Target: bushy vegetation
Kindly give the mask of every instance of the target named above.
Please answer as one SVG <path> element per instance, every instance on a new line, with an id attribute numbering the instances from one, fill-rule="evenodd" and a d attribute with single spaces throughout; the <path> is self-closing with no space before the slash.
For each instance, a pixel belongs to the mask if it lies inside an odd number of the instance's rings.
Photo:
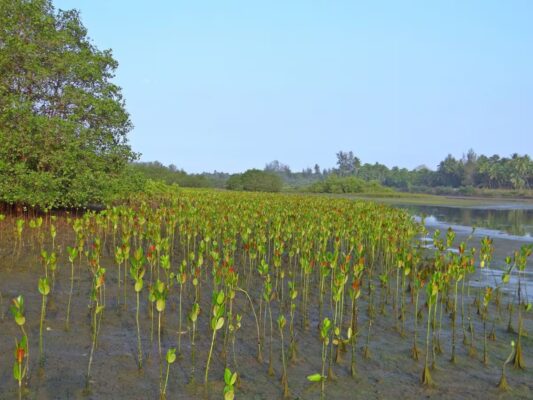
<path id="1" fill-rule="evenodd" d="M 331 175 L 321 181 L 315 182 L 303 190 L 316 193 L 333 193 L 337 194 L 346 193 L 383 193 L 392 192 L 392 189 L 384 187 L 376 181 L 367 181 L 353 176 L 345 177 L 335 175 Z"/>
<path id="2" fill-rule="evenodd" d="M 337 164 L 335 168 L 321 169 L 316 163 L 314 168 L 307 168 L 299 172 L 293 172 L 288 165 L 275 161 L 270 162 L 265 166 L 265 170 L 275 173 L 281 177 L 287 186 L 294 188 L 303 188 L 327 179 L 331 176 L 346 177 L 356 177 L 365 181 L 375 181 L 382 185 L 403 191 L 420 192 L 439 194 L 485 194 L 483 190 L 490 189 L 519 190 L 522 194 L 533 187 L 533 162 L 529 155 L 522 155 L 514 154 L 510 157 L 478 155 L 471 149 L 466 155 L 459 159 L 449 155 L 433 170 L 424 165 L 418 167 L 412 170 L 406 168 L 394 167 L 390 168 L 380 163 L 363 163 L 351 152 L 341 151 L 337 153 Z"/>
<path id="3" fill-rule="evenodd" d="M 135 179 L 128 181 L 131 177 L 126 165 L 137 157 L 128 144 L 127 135 L 132 126 L 120 89 L 111 81 L 118 65 L 110 50 L 101 51 L 91 43 L 76 11 L 55 11 L 50 0 L 0 0 L 0 202 L 44 207 L 75 206 L 106 202 L 135 184 Z"/>
<path id="4" fill-rule="evenodd" d="M 251 169 L 241 174 L 236 174 L 231 176 L 228 180 L 226 184 L 227 189 L 232 190 L 266 192 L 280 192 L 283 186 L 283 181 L 279 176 L 273 173 L 256 169 Z"/>
<path id="5" fill-rule="evenodd" d="M 185 171 L 177 169 L 174 165 L 166 166 L 156 160 L 155 162 L 137 162 L 132 164 L 131 168 L 145 178 L 164 182 L 168 184 L 176 184 L 182 187 L 194 187 L 198 188 L 203 187 L 215 187 L 219 186 L 215 180 L 201 174 L 187 174 Z"/>

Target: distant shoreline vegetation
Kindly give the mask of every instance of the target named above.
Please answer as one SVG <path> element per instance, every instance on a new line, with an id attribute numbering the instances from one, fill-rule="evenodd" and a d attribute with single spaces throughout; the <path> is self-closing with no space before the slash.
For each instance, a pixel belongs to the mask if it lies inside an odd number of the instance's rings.
<path id="1" fill-rule="evenodd" d="M 293 172 L 289 166 L 277 161 L 272 161 L 265 166 L 263 172 L 278 176 L 282 183 L 281 189 L 265 191 L 292 191 L 318 193 L 388 193 L 401 192 L 459 196 L 504 197 L 533 197 L 533 162 L 528 154 L 521 156 L 515 153 L 509 157 L 477 155 L 472 149 L 461 158 L 457 159 L 450 155 L 440 162 L 436 170 L 432 170 L 423 165 L 412 170 L 396 167 L 391 168 L 379 163 L 371 164 L 367 163 L 363 164 L 352 152 L 337 152 L 337 167 L 328 169 L 321 169 L 317 164 L 312 168 L 307 168 L 299 172 Z M 159 162 L 135 162 L 133 168 L 147 178 L 177 184 L 184 187 L 201 187 L 224 188 L 231 190 L 261 190 L 263 189 L 249 189 L 255 185 L 249 184 L 247 189 L 237 182 L 244 174 L 249 181 L 252 176 L 259 181 L 264 177 L 255 170 L 249 170 L 242 174 L 230 174 L 222 172 L 195 174 L 188 174 L 173 165 L 167 167 Z"/>

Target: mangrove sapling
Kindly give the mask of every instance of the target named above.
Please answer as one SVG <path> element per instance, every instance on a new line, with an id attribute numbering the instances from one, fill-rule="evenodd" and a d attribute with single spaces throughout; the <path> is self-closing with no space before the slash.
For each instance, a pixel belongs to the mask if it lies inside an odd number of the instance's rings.
<path id="1" fill-rule="evenodd" d="M 267 305 L 265 312 L 268 310 L 268 312 L 270 323 L 270 337 L 269 356 L 269 360 L 268 373 L 270 376 L 274 376 L 273 361 L 273 324 L 271 304 L 272 299 L 273 295 L 272 286 L 270 278 L 270 274 L 267 274 L 265 283 L 264 288 L 263 297 Z"/>
<path id="2" fill-rule="evenodd" d="M 257 336 L 258 348 L 258 352 L 257 359 L 260 364 L 263 362 L 262 349 L 262 345 L 260 333 L 259 321 L 251 298 L 247 292 L 243 289 L 236 286 L 235 290 L 241 292 L 246 296 L 248 300 L 254 316 L 256 324 Z"/>
<path id="3" fill-rule="evenodd" d="M 52 251 L 49 256 L 48 264 L 52 275 L 52 292 L 54 291 L 55 285 L 55 278 L 57 267 L 57 253 L 54 251 Z"/>
<path id="4" fill-rule="evenodd" d="M 93 287 L 91 291 L 92 313 L 92 341 L 88 364 L 86 380 L 86 389 L 89 389 L 91 374 L 91 369 L 98 338 L 99 327 L 101 320 L 101 315 L 105 306 L 102 300 L 103 293 L 102 295 L 105 279 L 105 269 L 97 265 L 94 272 Z"/>
<path id="5" fill-rule="evenodd" d="M 241 328 L 242 315 L 238 314 L 236 314 L 234 322 L 233 319 L 229 325 L 230 336 L 231 336 L 232 347 L 233 363 L 235 368 L 237 368 L 238 367 L 236 359 L 235 345 L 236 335 L 237 331 Z"/>
<path id="6" fill-rule="evenodd" d="M 187 276 L 186 273 L 186 267 L 187 263 L 184 259 L 180 265 L 180 270 L 176 275 L 176 279 L 179 285 L 179 297 L 178 320 L 178 345 L 177 352 L 178 356 L 181 356 L 181 347 L 182 325 L 182 300 L 183 286 L 185 285 Z M 198 283 L 196 280 L 196 284 Z"/>
<path id="7" fill-rule="evenodd" d="M 427 296 L 428 310 L 427 322 L 426 343 L 426 353 L 425 358 L 424 369 L 422 375 L 422 384 L 430 386 L 433 385 L 433 380 L 432 380 L 429 368 L 430 340 L 431 324 L 431 320 L 432 316 L 431 313 L 436 300 L 439 288 L 438 281 L 439 277 L 437 272 L 432 275 L 426 289 Z"/>
<path id="8" fill-rule="evenodd" d="M 207 386 L 208 378 L 209 368 L 217 332 L 219 330 L 224 326 L 225 302 L 225 296 L 223 290 L 218 292 L 214 292 L 213 297 L 212 303 L 213 303 L 211 323 L 212 335 L 211 343 L 206 364 L 204 382 Z"/>
<path id="9" fill-rule="evenodd" d="M 411 351 L 411 355 L 414 360 L 419 361 L 420 351 L 418 348 L 418 339 L 417 341 L 418 327 L 419 313 L 418 309 L 419 301 L 419 296 L 420 290 L 422 286 L 421 271 L 413 271 L 413 277 L 411 282 L 415 300 L 414 303 L 414 313 L 413 317 L 414 319 L 413 342 L 413 346 Z"/>
<path id="10" fill-rule="evenodd" d="M 16 220 L 16 241 L 14 249 L 14 254 L 18 258 L 23 245 L 23 235 L 22 237 L 25 220 L 20 218 Z"/>
<path id="11" fill-rule="evenodd" d="M 319 322 L 317 327 L 320 331 L 320 323 L 323 319 L 323 310 L 324 296 L 326 291 L 325 287 L 325 283 L 327 276 L 331 273 L 331 268 L 330 266 L 333 262 L 334 257 L 333 253 L 329 252 L 325 254 L 325 260 L 321 263 L 320 270 L 319 298 L 319 318 L 318 320 Z"/>
<path id="12" fill-rule="evenodd" d="M 456 325 L 457 315 L 458 293 L 458 287 L 459 283 L 464 277 L 464 269 L 460 266 L 458 257 L 454 255 L 452 264 L 450 270 L 450 272 L 454 280 L 454 291 L 453 308 L 451 314 L 452 336 L 452 352 L 450 362 L 455 363 L 456 361 Z"/>
<path id="13" fill-rule="evenodd" d="M 46 305 L 47 297 L 50 292 L 50 286 L 49 281 L 47 277 L 39 278 L 38 287 L 39 292 L 42 297 L 41 314 L 40 318 L 39 339 L 39 355 L 40 357 L 39 362 L 41 367 L 44 367 L 45 359 L 43 340 L 43 326 L 45 319 L 46 309 Z"/>
<path id="14" fill-rule="evenodd" d="M 518 331 L 513 364 L 515 368 L 525 369 L 525 364 L 522 352 L 522 339 L 523 323 L 522 310 L 521 287 L 521 277 L 526 267 L 527 259 L 532 253 L 533 249 L 533 245 L 523 245 L 520 250 L 515 252 L 515 259 L 514 263 L 518 269 L 518 305 L 517 303 L 518 311 Z M 526 312 L 532 310 L 532 304 L 525 304 L 524 307 Z"/>
<path id="15" fill-rule="evenodd" d="M 115 246 L 115 261 L 118 267 L 117 292 L 117 306 L 120 306 L 121 286 L 121 268 L 122 264 L 124 261 L 124 255 L 122 247 L 117 246 L 116 248 Z M 115 240 L 115 236 L 113 240 L 114 242 Z M 126 271 L 124 271 L 124 274 L 126 274 Z"/>
<path id="16" fill-rule="evenodd" d="M 228 341 L 231 335 L 230 328 L 233 322 L 233 306 L 235 298 L 235 288 L 238 282 L 238 275 L 233 267 L 227 269 L 225 282 L 226 288 L 226 292 L 227 302 L 229 302 L 229 308 L 227 314 L 227 318 L 228 322 L 226 325 L 226 329 L 224 332 L 223 351 L 223 355 L 224 361 L 226 365 L 228 364 L 227 357 L 227 349 Z M 230 265 L 233 264 L 233 260 L 229 260 Z"/>
<path id="17" fill-rule="evenodd" d="M 360 256 L 358 261 L 358 262 L 353 265 L 353 279 L 349 295 L 351 299 L 351 320 L 350 327 L 352 336 L 350 337 L 351 349 L 351 356 L 350 371 L 353 378 L 356 374 L 356 352 L 358 329 L 358 300 L 361 295 L 361 280 L 364 268 L 364 257 Z M 359 256 L 362 254 L 363 247 L 360 245 L 358 249 Z"/>
<path id="18" fill-rule="evenodd" d="M 502 371 L 500 380 L 497 386 L 500 390 L 505 391 L 509 389 L 509 386 L 506 378 L 506 374 L 505 369 L 506 365 L 510 363 L 513 359 L 515 355 L 515 344 L 514 340 L 512 341 L 511 342 L 511 352 L 508 357 L 504 362 L 502 366 Z"/>
<path id="19" fill-rule="evenodd" d="M 282 313 L 278 318 L 278 327 L 280 332 L 281 342 L 281 354 L 283 371 L 281 379 L 281 383 L 283 387 L 283 397 L 288 398 L 290 394 L 289 393 L 288 379 L 287 372 L 285 355 L 284 338 L 283 331 L 286 324 L 286 319 Z"/>
<path id="20" fill-rule="evenodd" d="M 70 287 L 68 302 L 67 307 L 67 312 L 65 326 L 66 331 L 70 330 L 69 329 L 71 302 L 73 292 L 74 280 L 74 263 L 78 255 L 78 250 L 75 246 L 74 248 L 67 246 L 67 250 L 70 264 L 71 264 L 71 268 Z"/>
<path id="21" fill-rule="evenodd" d="M 235 396 L 235 393 L 234 386 L 236 382 L 238 377 L 237 372 L 232 373 L 229 368 L 225 368 L 224 377 L 224 382 L 225 384 L 223 393 L 224 395 L 224 400 L 234 400 Z"/>
<path id="22" fill-rule="evenodd" d="M 23 367 L 24 358 L 26 357 L 28 350 L 28 346 L 27 339 L 26 335 L 23 335 L 21 340 L 19 343 L 15 338 L 15 361 L 13 369 L 13 374 L 14 378 L 18 383 L 18 387 L 19 399 L 23 398 L 22 397 L 22 380 L 26 377 L 27 371 L 27 362 Z"/>
<path id="23" fill-rule="evenodd" d="M 192 325 L 191 336 L 192 334 L 191 341 L 191 373 L 190 380 L 193 384 L 195 380 L 195 368 L 196 346 L 196 326 L 198 317 L 200 312 L 200 308 L 199 304 L 195 302 L 192 307 L 192 309 L 188 316 L 190 321 Z"/>
<path id="24" fill-rule="evenodd" d="M 370 353 L 370 347 L 371 329 L 373 322 L 374 314 L 373 307 L 372 302 L 373 304 L 373 295 L 375 291 L 375 285 L 369 284 L 370 298 L 367 312 L 368 316 L 367 335 L 365 345 L 363 349 L 363 357 L 366 359 L 370 358 L 371 354 Z"/>
<path id="25" fill-rule="evenodd" d="M 160 397 L 162 400 L 166 399 L 166 391 L 168 383 L 169 378 L 170 366 L 172 364 L 176 361 L 176 350 L 175 348 L 171 348 L 167 350 L 166 357 L 167 366 L 166 373 L 165 381 L 160 383 Z"/>
<path id="26" fill-rule="evenodd" d="M 487 345 L 487 331 L 486 327 L 488 316 L 488 309 L 489 303 L 491 299 L 493 290 L 492 287 L 486 287 L 483 302 L 482 314 L 481 315 L 483 322 L 483 333 L 484 337 L 483 348 L 483 362 L 486 366 L 489 363 Z"/>
<path id="27" fill-rule="evenodd" d="M 145 258 L 141 246 L 134 252 L 133 258 L 131 260 L 130 275 L 134 282 L 134 289 L 136 293 L 136 317 L 137 333 L 138 355 L 138 367 L 140 371 L 142 368 L 142 346 L 140 330 L 139 314 L 140 310 L 140 292 L 142 291 L 144 282 L 142 281 L 146 271 L 144 267 L 145 262 Z"/>
<path id="28" fill-rule="evenodd" d="M 288 281 L 289 292 L 290 304 L 290 321 L 289 325 L 290 337 L 289 354 L 289 358 L 293 363 L 297 357 L 297 352 L 295 336 L 294 327 L 294 316 L 296 308 L 295 301 L 298 295 L 298 291 L 296 290 L 294 282 Z"/>
<path id="29" fill-rule="evenodd" d="M 327 349 L 330 341 L 329 332 L 332 326 L 330 320 L 326 317 L 323 321 L 321 325 L 320 333 L 320 337 L 322 342 L 322 354 L 321 352 L 322 366 L 321 373 L 316 373 L 308 376 L 307 379 L 312 382 L 321 382 L 321 398 L 323 399 L 325 395 L 325 382 L 327 378 L 325 374 L 325 370 L 327 361 Z"/>
<path id="30" fill-rule="evenodd" d="M 23 340 L 27 345 L 28 341 L 28 337 L 25 328 L 24 328 L 26 320 L 25 315 L 24 298 L 20 295 L 13 299 L 12 304 L 10 310 L 16 323 L 20 328 L 22 335 Z M 25 376 L 28 377 L 29 375 L 29 363 L 30 357 L 29 350 L 29 346 L 26 346 L 25 353 L 26 362 L 25 365 Z"/>
<path id="31" fill-rule="evenodd" d="M 124 273 L 123 296 L 123 308 L 126 309 L 127 307 L 127 275 L 126 270 L 128 263 L 130 259 L 130 230 L 123 234 L 122 243 L 122 251 L 124 266 Z M 137 283 L 135 281 L 134 285 Z M 131 270 L 130 273 L 131 276 Z"/>
<path id="32" fill-rule="evenodd" d="M 153 287 L 154 291 L 155 301 L 156 305 L 156 309 L 158 313 L 158 350 L 160 362 L 162 362 L 161 337 L 161 325 L 162 315 L 166 307 L 166 301 L 168 294 L 168 290 L 166 287 L 165 283 L 158 279 Z"/>

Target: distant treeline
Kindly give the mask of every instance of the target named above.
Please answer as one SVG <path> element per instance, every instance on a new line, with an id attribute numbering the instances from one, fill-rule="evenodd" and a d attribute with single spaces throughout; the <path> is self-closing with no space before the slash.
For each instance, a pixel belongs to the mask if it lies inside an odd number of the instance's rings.
<path id="1" fill-rule="evenodd" d="M 289 166 L 276 160 L 267 164 L 263 170 L 269 175 L 247 172 L 246 181 L 251 175 L 258 181 L 271 179 L 272 174 L 280 177 L 284 189 L 317 192 L 346 193 L 356 193 L 374 191 L 383 191 L 386 187 L 403 191 L 440 193 L 457 192 L 468 194 L 476 189 L 501 189 L 524 190 L 533 188 L 533 162 L 529 155 L 514 154 L 509 157 L 478 155 L 470 150 L 460 158 L 449 155 L 433 170 L 423 165 L 411 170 L 397 167 L 390 168 L 380 163 L 363 163 L 351 151 L 347 152 L 341 151 L 337 153 L 337 164 L 335 168 L 323 169 L 316 163 L 313 168 L 307 168 L 299 172 L 293 172 Z M 230 174 L 218 172 L 197 174 L 189 174 L 172 166 L 166 167 L 157 161 L 150 163 L 134 163 L 135 168 L 151 179 L 162 180 L 168 183 L 175 183 L 185 187 L 215 187 L 233 189 L 244 189 L 239 182 L 243 174 Z M 280 184 L 276 183 L 272 187 L 277 189 L 267 191 L 276 191 Z"/>

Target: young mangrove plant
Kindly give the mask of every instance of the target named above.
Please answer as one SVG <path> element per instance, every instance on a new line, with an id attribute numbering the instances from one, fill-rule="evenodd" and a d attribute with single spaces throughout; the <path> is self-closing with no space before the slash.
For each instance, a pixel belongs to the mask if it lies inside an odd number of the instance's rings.
<path id="1" fill-rule="evenodd" d="M 522 316 L 521 277 L 524 273 L 527 263 L 527 259 L 532 253 L 533 249 L 533 245 L 523 245 L 520 250 L 515 252 L 514 260 L 514 264 L 518 269 L 518 305 L 517 303 L 518 311 L 518 330 L 513 363 L 515 368 L 525 369 L 525 364 L 522 352 L 523 318 Z M 525 311 L 531 311 L 532 305 L 530 304 L 524 304 Z"/>
<path id="2" fill-rule="evenodd" d="M 234 386 L 237 380 L 237 372 L 232 373 L 230 369 L 226 368 L 225 367 L 224 378 L 224 382 L 225 384 L 223 393 L 224 395 L 224 400 L 232 400 L 236 397 L 235 396 Z"/>
<path id="3" fill-rule="evenodd" d="M 39 337 L 39 362 L 41 367 L 44 367 L 45 359 L 43 340 L 43 327 L 45 319 L 46 313 L 46 307 L 47 297 L 50 292 L 50 285 L 49 281 L 47 277 L 39 278 L 38 287 L 39 292 L 42 297 L 41 312 L 40 320 Z"/>
<path id="4" fill-rule="evenodd" d="M 213 297 L 212 304 L 213 302 L 211 323 L 212 335 L 211 343 L 206 364 L 204 382 L 207 386 L 209 369 L 217 331 L 221 329 L 224 325 L 225 303 L 225 298 L 224 291 L 220 290 L 219 292 L 214 292 Z"/>
<path id="5" fill-rule="evenodd" d="M 158 279 L 154 286 L 153 285 L 154 290 L 154 294 L 156 305 L 156 309 L 158 313 L 158 349 L 159 355 L 160 361 L 162 357 L 161 342 L 161 330 L 162 316 L 165 310 L 166 306 L 166 301 L 168 294 L 168 290 L 166 287 L 165 283 Z"/>
<path id="6" fill-rule="evenodd" d="M 481 317 L 483 322 L 483 333 L 484 337 L 483 346 L 483 363 L 487 366 L 489 362 L 487 344 L 487 330 L 486 328 L 488 316 L 488 311 L 489 303 L 491 299 L 493 291 L 492 287 L 486 287 L 484 296 L 483 301 L 483 305 L 481 313 Z"/>
<path id="7" fill-rule="evenodd" d="M 423 385 L 427 385 L 429 386 L 433 385 L 433 380 L 432 380 L 429 368 L 430 343 L 431 323 L 431 312 L 435 303 L 437 298 L 439 285 L 438 284 L 438 280 L 439 278 L 438 273 L 433 273 L 430 278 L 429 282 L 426 289 L 427 295 L 428 313 L 427 320 L 426 343 L 426 351 L 425 358 L 424 367 L 421 380 Z"/>
<path id="8" fill-rule="evenodd" d="M 88 364 L 86 380 L 86 389 L 89 389 L 91 374 L 91 369 L 95 350 L 97 346 L 97 342 L 102 313 L 105 306 L 103 302 L 103 290 L 105 282 L 105 269 L 100 267 L 99 265 L 96 265 L 93 278 L 93 286 L 91 291 L 92 313 L 92 341 Z"/>
<path id="9" fill-rule="evenodd" d="M 502 366 L 501 378 L 497 386 L 500 390 L 505 391 L 509 389 L 509 386 L 506 377 L 505 369 L 506 365 L 510 363 L 513 359 L 515 355 L 515 342 L 511 340 L 511 352 L 508 357 L 504 362 Z"/>
<path id="10" fill-rule="evenodd" d="M 28 351 L 28 345 L 27 338 L 24 334 L 20 342 L 15 339 L 15 362 L 13 368 L 13 374 L 14 378 L 18 383 L 18 387 L 19 399 L 23 398 L 22 397 L 22 382 L 26 375 L 27 371 L 27 364 L 24 364 L 24 358 L 26 358 Z"/>
<path id="11" fill-rule="evenodd" d="M 22 340 L 28 343 L 28 336 L 24 327 L 26 322 L 24 300 L 23 296 L 20 295 L 13 299 L 12 304 L 10 310 L 16 323 L 20 328 L 22 336 Z M 29 359 L 30 361 L 29 352 L 29 346 L 26 346 L 25 355 L 26 362 L 25 365 L 25 376 L 29 376 Z"/>
<path id="12" fill-rule="evenodd" d="M 283 332 L 286 324 L 286 320 L 283 314 L 280 314 L 277 321 L 281 339 L 281 354 L 283 371 L 281 379 L 281 383 L 283 388 L 283 397 L 288 398 L 290 394 L 289 389 L 285 355 L 284 338 Z"/>
<path id="13" fill-rule="evenodd" d="M 74 283 L 74 263 L 78 255 L 78 248 L 74 247 L 67 246 L 67 250 L 70 264 L 71 264 L 71 268 L 70 287 L 68 302 L 67 307 L 67 312 L 66 317 L 65 328 L 68 332 L 69 328 L 70 317 L 71 303 L 72 298 Z"/>
<path id="14" fill-rule="evenodd" d="M 297 351 L 295 335 L 294 324 L 294 319 L 296 307 L 295 299 L 296 300 L 298 295 L 298 291 L 295 286 L 295 283 L 291 281 L 288 281 L 289 292 L 290 306 L 290 316 L 289 331 L 290 335 L 289 354 L 289 358 L 292 362 L 296 361 L 297 355 Z"/>
<path id="15" fill-rule="evenodd" d="M 130 275 L 134 282 L 134 289 L 136 293 L 136 317 L 137 333 L 138 367 L 140 371 L 142 368 L 142 346 L 140 330 L 139 314 L 140 310 L 140 293 L 143 288 L 143 278 L 146 271 L 144 266 L 145 264 L 145 259 L 142 248 L 140 246 L 134 253 L 131 259 Z"/>
<path id="16" fill-rule="evenodd" d="M 190 379 L 193 384 L 195 380 L 195 367 L 196 345 L 196 338 L 197 320 L 200 312 L 200 308 L 199 304 L 195 302 L 193 305 L 188 317 L 192 325 L 191 334 L 191 372 Z"/>
<path id="17" fill-rule="evenodd" d="M 321 373 L 316 373 L 308 376 L 307 379 L 312 382 L 321 382 L 321 398 L 323 399 L 325 395 L 325 382 L 327 378 L 325 374 L 326 365 L 327 361 L 327 351 L 330 340 L 329 333 L 332 326 L 330 320 L 326 317 L 323 321 L 321 325 L 320 332 L 320 336 L 322 343 L 322 366 Z"/>
<path id="18" fill-rule="evenodd" d="M 176 361 L 176 350 L 175 348 L 171 348 L 167 350 L 166 357 L 167 366 L 166 373 L 165 381 L 160 383 L 160 397 L 162 400 L 166 399 L 166 392 L 169 378 L 170 366 L 172 364 Z"/>

